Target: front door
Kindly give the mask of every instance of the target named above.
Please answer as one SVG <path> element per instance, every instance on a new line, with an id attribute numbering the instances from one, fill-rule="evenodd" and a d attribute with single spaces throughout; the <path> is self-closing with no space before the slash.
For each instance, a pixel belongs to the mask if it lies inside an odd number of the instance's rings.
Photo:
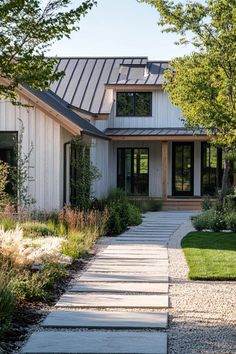
<path id="1" fill-rule="evenodd" d="M 193 196 L 194 164 L 194 147 L 193 143 L 189 142 L 177 142 L 172 145 L 173 149 L 172 150 L 172 196 Z"/>

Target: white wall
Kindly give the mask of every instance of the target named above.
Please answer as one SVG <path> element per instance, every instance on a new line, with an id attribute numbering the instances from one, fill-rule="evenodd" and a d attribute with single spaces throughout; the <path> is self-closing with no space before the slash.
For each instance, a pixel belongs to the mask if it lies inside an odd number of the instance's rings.
<path id="1" fill-rule="evenodd" d="M 9 101 L 0 101 L 0 131 L 19 131 L 19 119 L 21 119 L 24 127 L 23 142 L 23 152 L 27 154 L 32 143 L 33 149 L 30 156 L 29 167 L 29 173 L 32 178 L 32 181 L 28 182 L 29 192 L 36 201 L 35 208 L 48 210 L 57 209 L 60 207 L 60 172 L 61 165 L 60 152 L 60 125 L 37 108 L 31 107 L 13 106 Z M 27 103 L 26 101 L 22 101 L 23 103 Z"/>
<path id="2" fill-rule="evenodd" d="M 171 103 L 169 99 L 167 94 L 163 91 L 154 91 L 152 94 L 152 117 L 116 117 L 116 92 L 114 92 L 114 114 L 108 122 L 108 126 L 111 128 L 155 128 L 178 127 L 182 127 L 183 125 L 182 120 L 181 122 L 182 115 L 181 111 L 173 105 Z"/>
<path id="3" fill-rule="evenodd" d="M 93 183 L 92 190 L 93 195 L 97 198 L 101 198 L 106 196 L 107 192 L 110 190 L 111 186 L 111 181 L 110 177 L 112 168 L 113 168 L 110 164 L 110 146 L 111 142 L 106 140 L 98 139 L 93 138 L 91 141 L 91 161 L 98 169 L 101 175 L 101 177 Z"/>

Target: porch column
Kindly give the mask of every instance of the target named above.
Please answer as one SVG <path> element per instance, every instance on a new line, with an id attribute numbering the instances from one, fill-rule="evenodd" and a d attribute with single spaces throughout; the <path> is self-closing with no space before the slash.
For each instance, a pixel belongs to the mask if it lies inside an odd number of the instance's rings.
<path id="1" fill-rule="evenodd" d="M 168 191 L 168 142 L 166 141 L 162 141 L 162 197 L 164 200 L 167 199 Z"/>

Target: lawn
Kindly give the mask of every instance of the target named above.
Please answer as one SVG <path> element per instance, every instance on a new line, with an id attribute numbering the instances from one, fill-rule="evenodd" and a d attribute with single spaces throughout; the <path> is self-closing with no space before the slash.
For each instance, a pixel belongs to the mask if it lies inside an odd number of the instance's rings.
<path id="1" fill-rule="evenodd" d="M 189 278 L 193 280 L 236 280 L 236 233 L 214 232 L 191 232 L 183 238 L 181 244 L 190 270 L 189 273 Z"/>

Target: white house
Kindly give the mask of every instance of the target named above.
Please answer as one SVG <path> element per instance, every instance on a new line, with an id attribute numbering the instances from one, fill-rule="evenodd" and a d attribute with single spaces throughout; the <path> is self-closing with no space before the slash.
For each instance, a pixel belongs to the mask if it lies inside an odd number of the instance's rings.
<path id="1" fill-rule="evenodd" d="M 168 65 L 168 62 L 150 61 L 146 57 L 122 58 L 59 58 L 56 70 L 65 72 L 64 77 L 53 83 L 49 91 L 36 91 L 25 85 L 20 87 L 17 91 L 23 103 L 27 103 L 31 107 L 14 106 L 8 101 L 0 101 L 0 159 L 10 162 L 13 152 L 12 139 L 19 132 L 19 119 L 24 123 L 23 148 L 27 154 L 32 142 L 33 148 L 30 158 L 29 172 L 33 179 L 29 183 L 29 191 L 36 201 L 36 208 L 49 210 L 57 209 L 70 201 L 70 142 L 73 137 L 79 135 L 91 141 L 91 159 L 101 172 L 101 177 L 94 185 L 94 191 L 97 198 L 103 197 L 110 189 L 118 187 L 123 189 L 129 194 L 135 196 L 163 198 L 165 208 L 198 208 L 202 195 L 213 194 L 220 185 L 222 170 L 222 151 L 208 144 L 208 139 L 203 131 L 192 132 L 184 128 L 181 111 L 172 105 L 162 87 L 163 81 L 163 74 Z"/>

